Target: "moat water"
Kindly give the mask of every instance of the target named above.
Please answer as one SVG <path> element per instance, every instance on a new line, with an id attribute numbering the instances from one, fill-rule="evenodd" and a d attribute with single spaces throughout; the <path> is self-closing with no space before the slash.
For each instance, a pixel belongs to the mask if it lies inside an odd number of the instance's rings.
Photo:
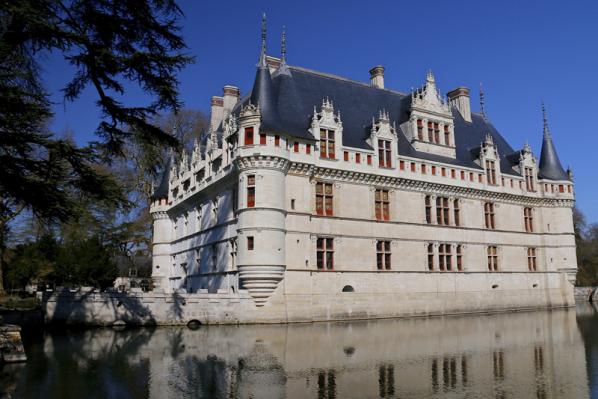
<path id="1" fill-rule="evenodd" d="M 23 336 L 29 361 L 24 364 L 0 366 L 0 397 L 27 398 L 392 398 L 598 398 L 598 307 L 581 303 L 576 309 L 484 315 L 290 325 L 232 326 L 203 326 L 196 330 L 185 328 L 128 329 L 121 331 L 110 329 L 59 331 L 28 331 Z"/>

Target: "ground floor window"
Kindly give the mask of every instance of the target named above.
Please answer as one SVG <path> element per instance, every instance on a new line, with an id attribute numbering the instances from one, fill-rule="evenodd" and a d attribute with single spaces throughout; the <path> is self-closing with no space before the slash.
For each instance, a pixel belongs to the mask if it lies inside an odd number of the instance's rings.
<path id="1" fill-rule="evenodd" d="M 536 248 L 527 248 L 528 268 L 529 271 L 536 271 L 537 269 L 536 254 Z"/>
<path id="2" fill-rule="evenodd" d="M 488 266 L 488 270 L 491 271 L 498 271 L 498 264 L 497 247 L 495 246 L 488 246 L 487 248 Z"/>
<path id="3" fill-rule="evenodd" d="M 391 258 L 390 241 L 377 241 L 376 247 L 377 257 L 377 270 L 391 270 Z"/>
<path id="4" fill-rule="evenodd" d="M 334 255 L 333 238 L 325 238 L 321 237 L 317 239 L 317 268 L 321 270 L 332 270 L 334 266 Z"/>

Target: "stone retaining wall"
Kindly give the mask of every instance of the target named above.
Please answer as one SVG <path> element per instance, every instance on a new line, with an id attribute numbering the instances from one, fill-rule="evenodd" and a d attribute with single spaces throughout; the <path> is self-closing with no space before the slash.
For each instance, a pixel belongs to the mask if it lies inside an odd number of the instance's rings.
<path id="1" fill-rule="evenodd" d="M 185 324 L 192 320 L 207 324 L 279 323 L 382 318 L 507 311 L 575 306 L 573 287 L 562 273 L 523 274 L 503 273 L 467 274 L 445 273 L 397 273 L 366 277 L 363 273 L 344 273 L 340 277 L 332 273 L 309 273 L 298 271 L 287 271 L 284 279 L 264 306 L 258 308 L 248 291 L 188 294 L 96 292 L 92 291 L 74 292 L 63 290 L 59 292 L 47 292 L 42 295 L 42 308 L 46 322 L 95 325 L 111 325 L 116 321 L 139 325 L 168 325 Z M 354 292 L 343 292 L 343 285 L 353 282 Z"/>

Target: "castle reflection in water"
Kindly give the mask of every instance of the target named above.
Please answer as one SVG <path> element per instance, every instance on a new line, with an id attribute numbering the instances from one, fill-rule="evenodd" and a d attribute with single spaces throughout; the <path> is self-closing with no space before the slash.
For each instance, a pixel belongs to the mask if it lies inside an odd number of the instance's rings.
<path id="1" fill-rule="evenodd" d="M 192 398 L 427 398 L 590 398 L 587 372 L 584 328 L 579 320 L 587 317 L 598 328 L 595 311 L 590 307 L 585 316 L 580 308 L 563 310 L 456 317 L 291 325 L 225 326 L 202 327 L 197 330 L 182 328 L 164 328 L 117 331 L 106 329 L 47 334 L 27 343 L 30 361 L 15 373 L 15 397 Z"/>

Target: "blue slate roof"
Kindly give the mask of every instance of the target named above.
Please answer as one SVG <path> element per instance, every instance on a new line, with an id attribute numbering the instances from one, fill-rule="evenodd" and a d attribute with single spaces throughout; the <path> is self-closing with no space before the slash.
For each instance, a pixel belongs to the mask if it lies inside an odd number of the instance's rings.
<path id="1" fill-rule="evenodd" d="M 453 108 L 456 154 L 456 159 L 417 151 L 412 146 L 402 131 L 398 128 L 401 123 L 408 120 L 411 106 L 411 95 L 387 89 L 382 89 L 363 83 L 294 66 L 288 66 L 288 71 L 271 75 L 266 68 L 258 68 L 255 84 L 250 95 L 244 98 L 237 106 L 233 112 L 238 113 L 241 107 L 249 102 L 259 103 L 262 114 L 262 123 L 266 130 L 283 132 L 291 136 L 308 140 L 315 140 L 308 131 L 315 106 L 319 109 L 325 97 L 333 102 L 335 111 L 340 111 L 343 125 L 343 145 L 368 150 L 372 150 L 366 141 L 370 133 L 372 117 L 377 117 L 380 110 L 384 109 L 388 112 L 391 122 L 395 122 L 398 129 L 398 154 L 433 161 L 473 168 L 482 169 L 475 161 L 481 144 L 485 141 L 486 134 L 491 134 L 499 153 L 501 170 L 503 174 L 520 175 L 513 168 L 519 161 L 512 156 L 515 152 L 487 118 L 480 114 L 472 113 L 472 122 L 465 121 L 459 112 Z"/>
<path id="2" fill-rule="evenodd" d="M 565 171 L 562 166 L 559 159 L 551 137 L 546 131 L 543 138 L 538 174 L 540 179 L 558 180 L 562 181 L 569 180 L 569 176 Z"/>

